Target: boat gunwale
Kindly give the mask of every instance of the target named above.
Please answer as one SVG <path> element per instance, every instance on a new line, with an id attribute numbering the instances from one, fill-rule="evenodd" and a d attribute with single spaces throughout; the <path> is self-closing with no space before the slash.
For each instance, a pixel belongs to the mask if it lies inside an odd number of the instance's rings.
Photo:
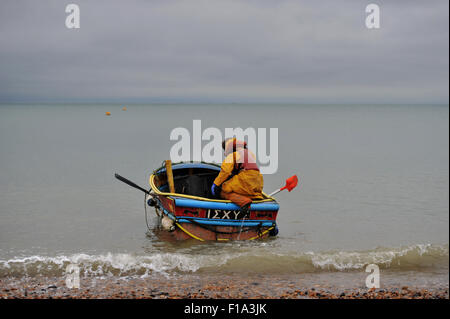
<path id="1" fill-rule="evenodd" d="M 180 197 L 197 200 L 202 201 L 216 202 L 223 203 L 232 203 L 232 201 L 228 200 L 218 199 L 214 199 L 203 197 L 202 197 L 191 195 L 177 193 L 165 192 L 161 192 L 156 185 L 154 181 L 155 177 L 156 177 L 155 173 L 154 173 L 150 175 L 149 179 L 149 183 L 152 190 L 156 195 L 160 196 L 171 197 L 171 198 L 176 197 Z M 274 198 L 269 196 L 263 192 L 262 191 L 263 196 L 267 198 L 260 200 L 252 200 L 252 203 L 256 204 L 258 203 L 277 202 Z"/>

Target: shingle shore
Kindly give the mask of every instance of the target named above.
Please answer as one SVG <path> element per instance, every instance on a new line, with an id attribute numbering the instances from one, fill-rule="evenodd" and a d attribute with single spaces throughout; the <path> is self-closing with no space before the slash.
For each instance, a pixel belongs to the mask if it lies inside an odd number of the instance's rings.
<path id="1" fill-rule="evenodd" d="M 301 299 L 305 298 L 348 299 L 449 299 L 448 286 L 432 287 L 425 289 L 421 287 L 382 287 L 378 289 L 368 289 L 364 287 L 346 289 L 327 286 L 313 285 L 302 285 L 301 281 L 280 279 L 275 281 L 273 276 L 270 281 L 262 280 L 252 277 L 247 278 L 225 277 L 215 276 L 190 278 L 189 276 L 173 279 L 162 276 L 158 278 L 153 277 L 141 278 L 120 278 L 116 277 L 96 278 L 82 278 L 80 288 L 67 288 L 64 278 L 34 277 L 30 278 L 0 278 L 0 298 L 20 298 L 43 299 L 51 298 L 76 299 L 87 299 L 96 298 L 107 299 L 111 298 L 118 299 L 128 298 L 139 299 L 172 298 L 176 299 L 181 298 L 253 298 L 257 299 L 276 298 Z"/>

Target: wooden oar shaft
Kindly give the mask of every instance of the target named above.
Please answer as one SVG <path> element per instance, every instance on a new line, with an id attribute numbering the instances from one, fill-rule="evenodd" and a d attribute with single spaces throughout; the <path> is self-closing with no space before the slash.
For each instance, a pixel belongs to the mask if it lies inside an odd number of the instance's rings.
<path id="1" fill-rule="evenodd" d="M 166 160 L 165 162 L 167 177 L 168 182 L 169 186 L 170 193 L 175 193 L 174 181 L 173 177 L 172 166 L 171 160 Z"/>

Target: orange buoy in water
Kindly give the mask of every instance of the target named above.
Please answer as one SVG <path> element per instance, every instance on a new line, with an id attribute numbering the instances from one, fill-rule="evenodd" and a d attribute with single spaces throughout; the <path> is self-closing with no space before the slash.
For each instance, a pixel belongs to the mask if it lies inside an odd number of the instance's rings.
<path id="1" fill-rule="evenodd" d="M 125 111 L 128 109 L 125 107 L 123 107 L 122 110 Z"/>
<path id="2" fill-rule="evenodd" d="M 109 112 L 105 112 L 105 115 L 110 116 L 112 114 Z"/>

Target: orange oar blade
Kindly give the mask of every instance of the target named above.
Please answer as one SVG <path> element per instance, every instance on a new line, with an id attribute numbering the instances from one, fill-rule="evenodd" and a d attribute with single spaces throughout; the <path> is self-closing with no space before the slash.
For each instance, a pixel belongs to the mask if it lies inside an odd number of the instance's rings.
<path id="1" fill-rule="evenodd" d="M 286 184 L 285 188 L 287 188 L 289 192 L 297 186 L 298 182 L 298 177 L 295 175 L 286 180 Z"/>
<path id="2" fill-rule="evenodd" d="M 286 185 L 283 187 L 269 194 L 269 197 L 271 197 L 276 194 L 284 190 L 284 189 L 288 189 L 289 192 L 297 186 L 298 182 L 298 177 L 295 175 L 286 180 Z"/>

